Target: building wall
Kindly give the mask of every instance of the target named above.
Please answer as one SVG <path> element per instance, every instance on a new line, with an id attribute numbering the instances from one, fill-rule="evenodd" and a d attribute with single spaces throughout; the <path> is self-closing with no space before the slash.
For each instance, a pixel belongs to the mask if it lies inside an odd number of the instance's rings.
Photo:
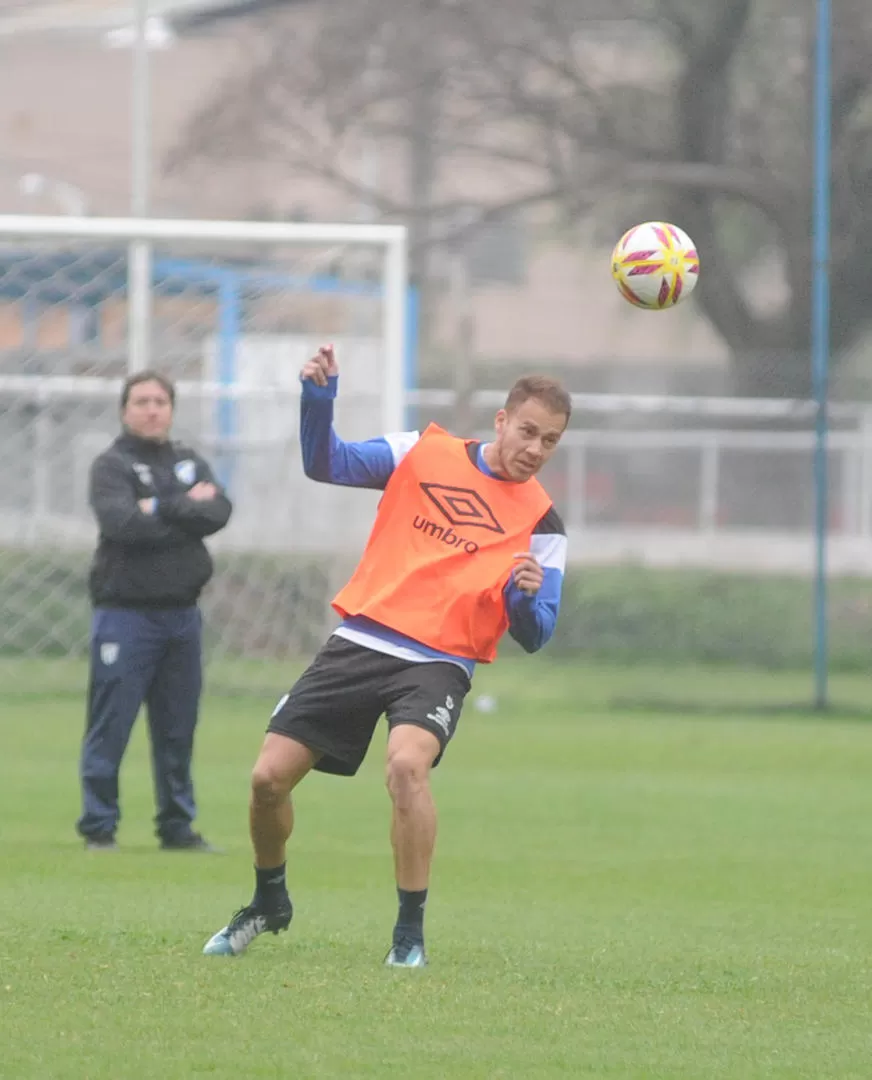
<path id="1" fill-rule="evenodd" d="M 74 184 L 86 194 L 91 214 L 122 215 L 129 210 L 131 53 L 103 48 L 96 33 L 89 36 L 5 39 L 0 77 L 0 206 L 11 213 L 59 213 L 52 196 L 24 197 L 17 188 L 21 174 L 36 171 Z M 477 350 L 492 361 L 534 357 L 582 364 L 605 357 L 702 362 L 722 367 L 728 358 L 724 344 L 692 305 L 667 315 L 633 311 L 618 297 L 608 273 L 608 252 L 550 243 L 532 253 L 524 285 L 476 288 L 471 304 Z M 163 166 L 192 115 L 244 61 L 255 29 L 239 18 L 229 25 L 198 36 L 182 36 L 170 50 L 151 52 L 153 139 L 152 213 L 158 216 L 234 218 L 250 216 L 254 206 L 305 207 L 313 220 L 353 220 L 360 210 L 326 183 L 287 174 L 278 164 L 263 162 L 188 167 L 175 174 Z M 436 312 L 436 340 L 449 344 L 456 335 L 457 311 L 449 299 Z M 453 188 L 463 187 L 462 162 L 449 171 Z M 309 20 L 313 12 L 302 8 L 294 17 Z M 469 185 L 473 189 L 481 178 L 470 170 Z M 391 174 L 390 161 L 382 162 L 382 173 Z M 8 310 L 0 318 L 9 323 Z"/>

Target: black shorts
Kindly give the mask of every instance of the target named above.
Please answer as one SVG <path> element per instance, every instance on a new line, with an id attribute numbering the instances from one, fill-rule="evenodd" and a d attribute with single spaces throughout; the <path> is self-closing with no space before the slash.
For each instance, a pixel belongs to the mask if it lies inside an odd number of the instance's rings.
<path id="1" fill-rule="evenodd" d="M 434 733 L 441 747 L 434 764 L 438 764 L 457 726 L 463 700 L 470 687 L 470 679 L 459 665 L 449 662 L 411 662 L 366 648 L 338 636 L 331 636 L 290 691 L 279 701 L 266 730 L 291 737 L 322 756 L 315 767 L 319 771 L 348 776 L 355 775 L 364 759 L 380 716 L 386 714 L 389 730 L 400 724 L 413 724 Z"/>

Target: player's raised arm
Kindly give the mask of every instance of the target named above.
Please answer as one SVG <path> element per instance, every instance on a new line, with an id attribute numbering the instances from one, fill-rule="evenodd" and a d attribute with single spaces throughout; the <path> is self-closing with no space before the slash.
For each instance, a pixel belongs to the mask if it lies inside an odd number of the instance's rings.
<path id="1" fill-rule="evenodd" d="M 417 432 L 405 432 L 359 442 L 343 442 L 333 430 L 333 404 L 338 392 L 339 370 L 333 347 L 328 345 L 323 347 L 301 368 L 300 377 L 302 383 L 300 433 L 304 472 L 308 477 L 317 481 L 346 486 L 383 489 L 398 463 L 419 437 Z"/>

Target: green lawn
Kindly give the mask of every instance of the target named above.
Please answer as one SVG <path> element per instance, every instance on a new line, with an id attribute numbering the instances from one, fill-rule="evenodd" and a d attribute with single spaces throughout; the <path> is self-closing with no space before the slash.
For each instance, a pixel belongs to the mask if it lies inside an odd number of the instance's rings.
<path id="1" fill-rule="evenodd" d="M 201 957 L 202 944 L 251 893 L 252 883 L 246 824 L 247 779 L 272 702 L 266 699 L 213 697 L 206 702 L 196 758 L 202 830 L 228 853 L 223 857 L 158 853 L 152 835 L 147 743 L 140 724 L 125 766 L 119 854 L 85 854 L 72 830 L 77 808 L 76 760 L 83 708 L 77 697 L 10 695 L 0 701 L 0 1079 L 5 1080 L 328 1078 L 514 1078 L 589 1077 L 656 1080 L 869 1078 L 872 1068 L 872 917 L 872 726 L 857 713 L 828 718 L 752 711 L 751 704 L 801 700 L 808 695 L 808 676 L 591 671 L 512 657 L 477 677 L 476 690 L 500 700 L 492 715 L 469 710 L 434 783 L 442 821 L 428 919 L 429 970 L 399 972 L 382 969 L 394 913 L 387 802 L 380 779 L 384 731 L 355 782 L 314 775 L 301 790 L 288 874 L 298 914 L 288 935 L 261 940 L 238 961 Z M 872 679 L 839 683 L 839 697 L 856 709 L 872 707 Z M 668 709 L 678 699 L 704 702 L 704 712 Z M 276 697 L 288 679 L 277 674 Z"/>

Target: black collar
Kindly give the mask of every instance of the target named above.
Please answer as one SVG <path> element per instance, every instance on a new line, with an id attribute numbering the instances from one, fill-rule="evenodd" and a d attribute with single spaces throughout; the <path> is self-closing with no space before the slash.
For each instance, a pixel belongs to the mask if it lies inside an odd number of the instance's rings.
<path id="1" fill-rule="evenodd" d="M 137 436 L 124 429 L 116 440 L 116 445 L 123 449 L 128 450 L 142 456 L 153 456 L 159 454 L 163 448 L 171 445 L 169 441 L 157 441 Z"/>

